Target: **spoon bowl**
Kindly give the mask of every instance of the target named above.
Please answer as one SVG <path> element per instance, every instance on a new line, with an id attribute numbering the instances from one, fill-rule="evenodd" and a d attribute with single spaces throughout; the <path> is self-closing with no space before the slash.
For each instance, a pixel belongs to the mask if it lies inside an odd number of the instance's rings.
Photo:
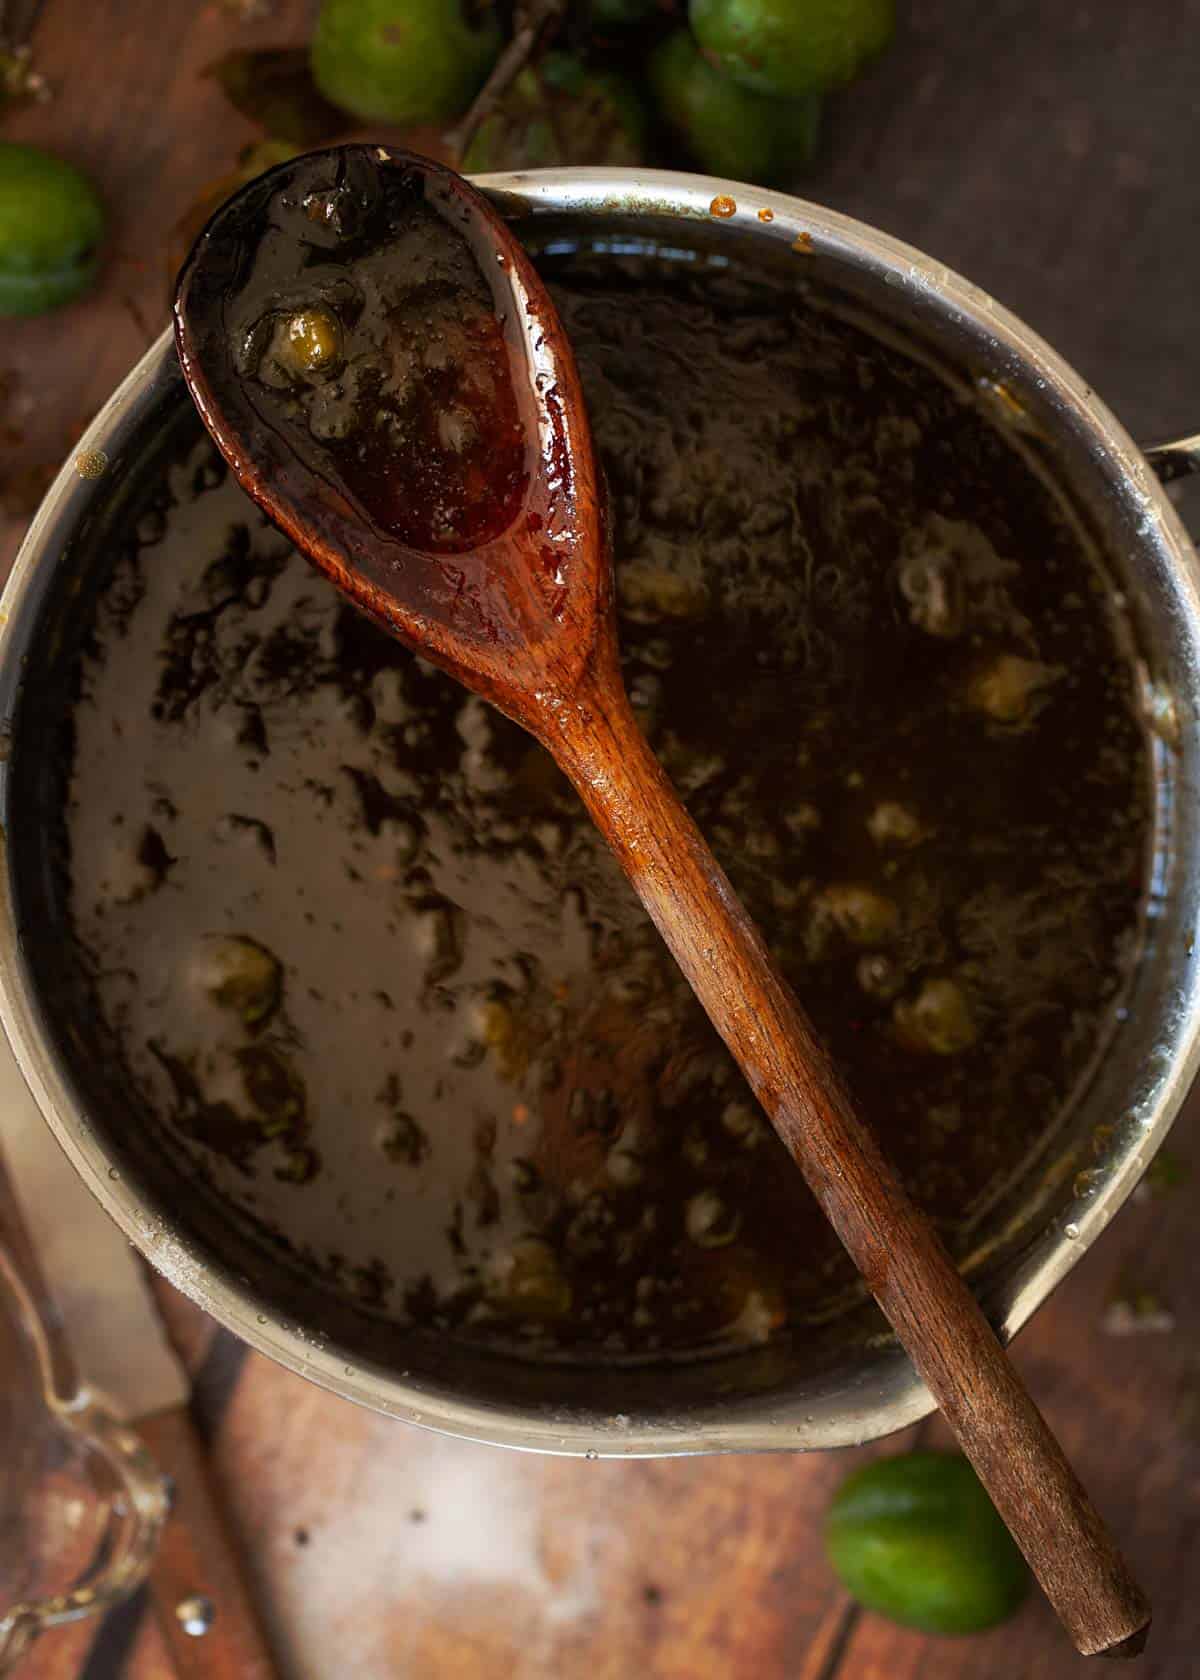
<path id="1" fill-rule="evenodd" d="M 573 690 L 602 636 L 615 639 L 611 577 L 592 440 L 574 358 L 542 280 L 491 204 L 454 173 L 429 160 L 378 145 L 304 155 L 269 172 L 226 203 L 206 226 L 180 275 L 175 314 L 181 364 L 204 422 L 245 490 L 357 606 L 385 628 L 538 734 L 549 691 L 563 699 Z"/>

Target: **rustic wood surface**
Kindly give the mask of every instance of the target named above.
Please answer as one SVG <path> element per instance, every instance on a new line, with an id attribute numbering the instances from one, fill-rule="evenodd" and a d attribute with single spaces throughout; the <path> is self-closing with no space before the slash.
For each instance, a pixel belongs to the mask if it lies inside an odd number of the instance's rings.
<path id="1" fill-rule="evenodd" d="M 195 1381 L 193 1408 L 248 1563 L 279 1669 L 288 1680 L 440 1680 L 713 1679 L 752 1674 L 770 1680 L 1062 1680 L 1085 1669 L 1037 1598 L 1007 1627 L 974 1639 L 940 1641 L 901 1631 L 850 1607 L 823 1565 L 817 1530 L 831 1487 L 862 1454 L 610 1464 L 529 1458 L 448 1442 L 351 1408 L 247 1352 L 164 1285 L 163 1308 Z M 1196 61 L 1200 0 L 1133 8 L 1115 0 L 999 0 L 981 9 L 946 0 L 909 0 L 901 41 L 876 73 L 841 101 L 809 193 L 913 241 L 986 286 L 1059 346 L 1143 439 L 1200 425 L 1200 344 L 1194 324 Z M 50 144 L 93 169 L 115 213 L 114 245 L 101 290 L 59 317 L 2 326 L 0 364 L 7 411 L 0 418 L 0 556 L 12 557 L 37 475 L 65 451 L 166 315 L 166 230 L 255 133 L 197 72 L 229 47 L 302 39 L 310 6 L 279 0 L 264 18 L 182 0 L 46 0 L 35 43 L 57 99 L 6 115 L 0 134 Z M 1139 1672 L 1151 1680 L 1186 1680 L 1200 1642 L 1200 1105 L 1193 1101 L 1170 1145 L 1192 1176 L 1175 1191 L 1139 1196 L 1018 1341 L 1015 1360 L 1155 1602 L 1155 1632 Z M 136 1600 L 97 1629 L 85 1623 L 46 1638 L 25 1665 L 26 1680 L 173 1680 L 174 1670 L 144 1601 Z M 1116 1337 L 1105 1309 L 1114 1290 L 1154 1290 L 1174 1318 L 1174 1331 Z"/>

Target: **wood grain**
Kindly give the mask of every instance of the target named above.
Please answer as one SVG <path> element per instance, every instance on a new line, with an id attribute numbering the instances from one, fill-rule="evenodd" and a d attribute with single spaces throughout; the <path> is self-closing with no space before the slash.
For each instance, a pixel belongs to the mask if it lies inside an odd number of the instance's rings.
<path id="1" fill-rule="evenodd" d="M 149 1592 L 160 1634 L 168 1651 L 177 1680 L 274 1680 L 275 1670 L 243 1572 L 237 1545 L 229 1533 L 219 1491 L 215 1488 L 188 1410 L 167 1410 L 141 1420 L 137 1428 L 154 1459 L 174 1484 L 172 1511 L 157 1552 L 149 1580 Z M 189 1601 L 202 1601 L 211 1608 L 211 1626 L 200 1637 L 189 1634 L 179 1610 Z"/>
<path id="2" fill-rule="evenodd" d="M 287 1680 L 460 1680 L 608 1680 L 730 1680 L 1067 1680 L 1083 1671 L 1039 1597 L 994 1633 L 956 1641 L 924 1637 L 868 1615 L 852 1618 L 822 1559 L 819 1522 L 831 1489 L 864 1453 L 588 1465 L 495 1453 L 408 1430 L 339 1402 L 254 1354 L 213 1437 L 212 1461 Z M 1200 0 L 1137 8 L 1112 0 L 1049 7 L 1025 0 L 965 8 L 959 0 L 904 0 L 899 42 L 870 77 L 831 106 L 824 156 L 806 193 L 921 246 L 986 286 L 1062 349 L 1141 437 L 1195 431 L 1200 413 L 1200 347 L 1193 297 L 1200 231 L 1195 214 L 1195 56 Z M 166 325 L 166 232 L 254 134 L 199 71 L 232 47 L 302 39 L 308 0 L 276 0 L 266 17 L 240 24 L 217 4 L 46 0 L 36 44 L 56 102 L 6 114 L 0 133 L 56 148 L 97 173 L 116 218 L 111 261 L 93 298 L 0 338 L 0 372 L 20 375 L 20 440 L 1 446 L 0 471 L 50 463 L 128 368 L 148 333 Z M 1130 1205 L 1019 1338 L 1013 1357 L 1147 1584 L 1156 1605 L 1155 1635 L 1137 1670 L 1142 1680 L 1182 1680 L 1194 1671 L 1200 1624 L 1200 1108 L 1191 1102 L 1169 1143 L 1193 1173 L 1177 1191 Z M 478 1547 L 455 1516 L 464 1486 L 499 1514 L 517 1509 L 544 1543 L 520 1572 L 497 1540 Z M 1108 1294 L 1128 1277 L 1157 1289 L 1175 1314 L 1174 1329 L 1118 1339 L 1104 1326 Z M 66 1680 L 85 1671 L 95 1628 L 85 1622 L 45 1636 L 24 1663 L 20 1680 Z M 153 1618 L 147 1616 L 123 1666 L 89 1671 L 88 1680 L 168 1680 L 171 1671 Z M 593 1558 L 595 1614 L 584 1620 L 542 1558 Z M 208 1352 L 214 1328 L 163 1283 L 194 1373 Z M 25 520 L 0 518 L 0 556 L 11 557 Z M 911 1433 L 876 1450 L 902 1450 Z"/>

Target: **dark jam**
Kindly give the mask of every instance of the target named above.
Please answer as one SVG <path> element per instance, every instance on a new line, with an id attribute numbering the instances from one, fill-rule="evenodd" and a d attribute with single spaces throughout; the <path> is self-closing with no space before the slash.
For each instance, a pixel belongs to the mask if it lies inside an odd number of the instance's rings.
<path id="1" fill-rule="evenodd" d="M 222 211 L 211 235 L 237 259 L 231 276 L 222 268 L 216 286 L 193 285 L 189 301 L 213 394 L 245 436 L 247 412 L 336 496 L 345 497 L 376 533 L 428 554 L 458 554 L 503 533 L 516 517 L 528 481 L 525 440 L 503 321 L 497 314 L 494 289 L 464 234 L 461 208 L 438 192 L 439 177 L 375 161 L 368 147 L 301 159 Z M 255 459 L 263 458 L 262 440 L 250 433 Z"/>
<path id="2" fill-rule="evenodd" d="M 77 944 L 135 1090 L 219 1193 L 362 1309 L 545 1355 L 658 1357 L 751 1342 L 840 1309 L 858 1287 L 810 1198 L 566 783 L 527 735 L 365 622 L 265 523 L 201 442 L 172 468 L 115 560 L 80 670 L 69 818 Z M 1136 950 L 1148 828 L 1146 755 L 1121 607 L 1081 529 L 985 401 L 849 322 L 729 274 L 687 275 L 630 259 L 565 257 L 543 264 L 574 343 L 609 487 L 625 676 L 643 727 L 837 1057 L 864 1115 L 957 1251 L 970 1250 L 1013 1182 L 1030 1173 L 1103 1041 Z M 310 418 L 334 392 L 318 383 L 292 394 Z"/>

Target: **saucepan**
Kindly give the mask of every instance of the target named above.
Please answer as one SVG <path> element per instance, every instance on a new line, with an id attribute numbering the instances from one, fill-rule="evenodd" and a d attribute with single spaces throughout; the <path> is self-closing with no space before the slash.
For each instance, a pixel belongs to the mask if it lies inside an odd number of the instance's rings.
<path id="1" fill-rule="evenodd" d="M 919 1419 L 933 1404 L 869 1301 L 822 1326 L 718 1358 L 669 1365 L 619 1364 L 601 1368 L 517 1360 L 363 1313 L 320 1292 L 314 1281 L 217 1206 L 130 1116 L 133 1098 L 107 1064 L 93 1025 L 65 1006 L 53 954 L 65 931 L 51 866 L 59 790 L 50 772 L 61 722 L 72 604 L 104 565 L 107 538 L 189 408 L 169 334 L 162 335 L 114 395 L 58 478 L 33 524 L 4 597 L 0 633 L 0 818 L 5 844 L 0 881 L 0 1015 L 36 1101 L 77 1169 L 129 1237 L 170 1280 L 254 1347 L 331 1390 L 397 1418 L 476 1440 L 554 1452 L 617 1456 L 837 1446 L 874 1439 Z M 1102 1232 L 1134 1188 L 1171 1124 L 1196 1070 L 1200 1024 L 1200 959 L 1191 936 L 1200 903 L 1200 567 L 1161 480 L 1190 468 L 1200 439 L 1149 452 L 1135 445 L 1097 395 L 1045 343 L 977 287 L 916 251 L 860 223 L 797 199 L 708 178 L 665 172 L 571 169 L 486 177 L 481 183 L 534 249 L 581 243 L 711 268 L 736 260 L 870 314 L 970 381 L 1042 459 L 1119 574 L 1140 649 L 1139 679 L 1155 777 L 1153 856 L 1140 957 L 1117 1021 L 1072 1110 L 1048 1147 L 993 1209 L 963 1264 L 989 1315 L 1005 1337 L 1013 1335 Z"/>

